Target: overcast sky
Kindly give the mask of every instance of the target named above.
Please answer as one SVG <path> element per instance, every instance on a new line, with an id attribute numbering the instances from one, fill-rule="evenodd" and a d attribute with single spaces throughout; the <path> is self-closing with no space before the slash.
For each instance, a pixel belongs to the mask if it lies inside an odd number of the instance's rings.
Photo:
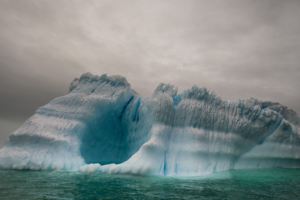
<path id="1" fill-rule="evenodd" d="M 181 89 L 196 85 L 206 87 L 225 99 L 233 100 L 252 97 L 280 102 L 300 113 L 300 0 L 294 0 L 152 0 L 93 0 L 0 0 L 0 146 L 4 141 L 8 134 L 15 129 L 40 106 L 46 103 L 54 97 L 65 94 L 72 79 L 85 72 L 97 74 L 117 74 L 125 76 L 135 90 L 144 95 L 150 95 L 158 83 L 163 82 L 175 84 Z"/>

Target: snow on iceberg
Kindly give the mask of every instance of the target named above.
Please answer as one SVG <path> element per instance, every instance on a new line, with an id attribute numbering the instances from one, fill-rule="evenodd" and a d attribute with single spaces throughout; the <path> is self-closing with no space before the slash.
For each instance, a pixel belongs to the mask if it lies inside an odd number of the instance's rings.
<path id="1" fill-rule="evenodd" d="M 124 77 L 116 76 L 97 76 L 87 73 L 72 82 L 69 94 L 54 99 L 44 106 L 40 107 L 32 117 L 10 136 L 9 141 L 0 151 L 0 167 L 8 169 L 56 169 L 89 171 L 96 171 L 107 173 L 148 174 L 170 176 L 197 176 L 232 169 L 285 167 L 290 168 L 300 167 L 300 149 L 299 118 L 295 112 L 277 103 L 259 101 L 255 99 L 241 100 L 237 102 L 224 101 L 206 89 L 195 86 L 189 89 L 179 93 L 176 87 L 168 84 L 159 84 L 151 98 L 142 98 L 132 89 Z"/>

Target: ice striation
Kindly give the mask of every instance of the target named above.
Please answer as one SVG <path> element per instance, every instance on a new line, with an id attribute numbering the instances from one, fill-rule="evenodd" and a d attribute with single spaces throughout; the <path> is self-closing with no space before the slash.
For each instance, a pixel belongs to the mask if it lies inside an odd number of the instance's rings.
<path id="1" fill-rule="evenodd" d="M 269 102 L 250 99 L 233 102 L 225 101 L 207 90 L 196 86 L 182 92 L 178 92 L 176 87 L 168 84 L 160 84 L 155 90 L 152 98 L 143 98 L 132 89 L 126 79 L 120 76 L 110 76 L 106 75 L 98 76 L 87 73 L 76 79 L 71 83 L 69 93 L 64 96 L 56 98 L 40 108 L 17 130 L 10 137 L 8 142 L 0 151 L 0 168 L 9 169 L 54 170 L 52 169 L 66 170 L 97 171 L 103 173 L 114 173 L 143 174 L 169 176 L 198 176 L 233 169 L 258 168 L 300 168 L 300 137 L 299 118 L 297 113 L 278 103 Z"/>

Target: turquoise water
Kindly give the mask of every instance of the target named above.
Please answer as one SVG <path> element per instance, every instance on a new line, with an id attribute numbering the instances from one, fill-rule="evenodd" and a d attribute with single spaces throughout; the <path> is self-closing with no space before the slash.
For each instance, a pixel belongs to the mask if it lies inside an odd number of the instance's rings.
<path id="1" fill-rule="evenodd" d="M 180 199 L 212 199 L 216 200 L 221 199 L 240 199 L 244 200 L 251 199 L 280 199 L 295 200 L 300 199 L 300 170 L 296 170 L 277 169 L 275 170 L 235 171 L 215 174 L 209 177 L 185 178 L 155 177 L 130 176 L 120 175 L 87 174 L 70 172 L 62 172 L 54 171 L 50 172 L 44 171 L 0 171 L 0 200 L 9 200 L 20 199 L 24 200 L 47 199 L 59 199 L 63 200 L 76 199 Z"/>

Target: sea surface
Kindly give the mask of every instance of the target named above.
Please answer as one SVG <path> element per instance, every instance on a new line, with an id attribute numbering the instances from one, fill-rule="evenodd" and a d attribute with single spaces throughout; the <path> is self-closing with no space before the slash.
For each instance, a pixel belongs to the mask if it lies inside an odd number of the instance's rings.
<path id="1" fill-rule="evenodd" d="M 190 178 L 156 177 L 120 175 L 111 175 L 95 173 L 64 172 L 58 171 L 0 171 L 0 200 L 54 200 L 89 199 L 93 200 L 108 199 L 140 199 L 144 200 L 149 199 L 189 199 L 230 200 L 234 199 L 247 200 L 253 199 L 257 200 L 264 199 L 277 199 L 296 200 L 300 199 L 300 170 L 288 169 L 273 169 L 271 170 L 251 170 L 233 171 L 215 174 L 211 176 Z"/>

